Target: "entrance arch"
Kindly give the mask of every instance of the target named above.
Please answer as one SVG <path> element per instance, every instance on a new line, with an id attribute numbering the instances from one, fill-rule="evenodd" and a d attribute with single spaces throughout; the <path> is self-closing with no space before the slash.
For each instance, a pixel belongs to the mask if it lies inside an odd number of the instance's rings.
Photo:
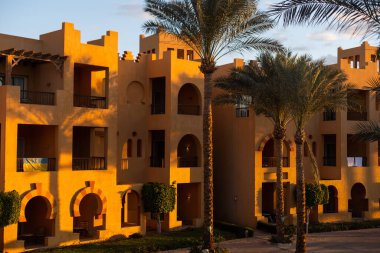
<path id="1" fill-rule="evenodd" d="M 138 193 L 132 190 L 128 190 L 124 195 L 122 199 L 122 225 L 123 227 L 132 226 L 139 226 L 140 224 L 140 198 Z"/>
<path id="2" fill-rule="evenodd" d="M 25 244 L 25 248 L 37 246 L 44 246 L 47 244 L 45 242 L 47 237 L 54 236 L 55 220 L 53 214 L 53 207 L 50 202 L 46 197 L 42 196 L 35 196 L 28 200 L 22 212 L 24 216 L 18 224 L 18 240 L 24 240 Z"/>
<path id="3" fill-rule="evenodd" d="M 326 213 L 338 213 L 338 192 L 335 186 L 330 185 L 329 187 L 328 185 L 329 198 L 328 203 L 323 206 L 323 212 Z"/>
<path id="4" fill-rule="evenodd" d="M 365 186 L 361 183 L 355 183 L 351 189 L 351 200 L 349 200 L 349 209 L 352 213 L 352 217 L 355 218 L 364 218 L 364 212 L 369 210 L 368 209 L 368 199 L 364 198 L 366 197 L 366 191 Z"/>

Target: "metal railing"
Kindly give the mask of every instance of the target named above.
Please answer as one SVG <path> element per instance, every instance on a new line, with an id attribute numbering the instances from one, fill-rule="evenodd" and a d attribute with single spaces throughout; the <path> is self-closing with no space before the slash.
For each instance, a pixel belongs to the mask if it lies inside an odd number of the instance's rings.
<path id="1" fill-rule="evenodd" d="M 88 157 L 84 158 L 73 158 L 72 161 L 72 169 L 75 170 L 106 170 L 106 161 L 105 157 Z"/>
<path id="2" fill-rule="evenodd" d="M 198 105 L 191 105 L 179 104 L 178 107 L 178 114 L 191 115 L 200 115 L 200 106 Z"/>
<path id="3" fill-rule="evenodd" d="M 347 156 L 347 166 L 350 167 L 366 167 L 368 165 L 367 162 L 367 157 L 361 157 Z"/>
<path id="4" fill-rule="evenodd" d="M 17 172 L 30 172 L 49 171 L 56 171 L 56 158 L 29 158 L 23 157 L 25 158 L 17 158 Z"/>
<path id="5" fill-rule="evenodd" d="M 74 105 L 75 107 L 79 107 L 94 108 L 107 109 L 107 98 L 105 97 L 92 96 L 76 95 L 75 93 L 74 98 Z"/>
<path id="6" fill-rule="evenodd" d="M 165 104 L 163 103 L 158 103 L 156 104 L 152 104 L 151 107 L 151 114 L 165 114 Z"/>
<path id="7" fill-rule="evenodd" d="M 336 157 L 323 157 L 323 166 L 336 166 Z"/>
<path id="8" fill-rule="evenodd" d="M 49 92 L 30 91 L 26 90 L 21 90 L 20 93 L 20 103 L 30 104 L 49 105 L 55 105 L 55 93 Z"/>
<path id="9" fill-rule="evenodd" d="M 277 167 L 277 157 L 263 157 L 262 160 L 262 166 L 263 168 L 270 167 Z M 289 157 L 282 157 L 282 161 L 283 167 L 290 167 L 289 162 Z"/>
<path id="10" fill-rule="evenodd" d="M 323 114 L 323 121 L 335 121 L 336 119 L 336 112 L 332 111 L 324 111 Z"/>
<path id="11" fill-rule="evenodd" d="M 236 117 L 241 118 L 249 117 L 249 108 L 236 108 Z"/>
<path id="12" fill-rule="evenodd" d="M 189 167 L 198 167 L 198 157 L 194 156 L 195 157 L 177 157 L 178 164 L 177 165 L 178 168 Z"/>
<path id="13" fill-rule="evenodd" d="M 367 112 L 362 112 L 348 111 L 347 114 L 347 120 L 358 121 L 367 121 Z"/>
<path id="14" fill-rule="evenodd" d="M 150 165 L 151 167 L 164 168 L 165 164 L 164 166 L 164 158 L 162 157 L 152 157 L 154 156 L 150 157 Z"/>

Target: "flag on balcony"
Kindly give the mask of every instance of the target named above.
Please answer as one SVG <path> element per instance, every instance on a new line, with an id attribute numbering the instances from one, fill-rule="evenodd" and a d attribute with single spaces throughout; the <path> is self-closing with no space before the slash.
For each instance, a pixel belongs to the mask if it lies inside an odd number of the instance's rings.
<path id="1" fill-rule="evenodd" d="M 23 158 L 23 171 L 26 172 L 43 171 L 47 171 L 48 169 L 48 158 Z"/>

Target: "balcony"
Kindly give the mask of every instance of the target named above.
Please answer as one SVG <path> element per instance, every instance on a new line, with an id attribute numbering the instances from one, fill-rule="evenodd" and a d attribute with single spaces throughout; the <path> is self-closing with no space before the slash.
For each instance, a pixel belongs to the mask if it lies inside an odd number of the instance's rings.
<path id="1" fill-rule="evenodd" d="M 150 158 L 150 167 L 163 168 L 165 167 L 164 162 L 164 158 L 162 157 L 157 157 L 153 156 L 151 157 Z"/>
<path id="2" fill-rule="evenodd" d="M 20 103 L 29 104 L 48 105 L 55 105 L 55 93 L 51 92 L 41 92 L 35 91 L 21 90 L 20 93 Z"/>
<path id="3" fill-rule="evenodd" d="M 350 167 L 364 167 L 368 166 L 367 161 L 367 157 L 347 157 L 347 166 Z"/>
<path id="4" fill-rule="evenodd" d="M 77 107 L 94 108 L 103 109 L 107 109 L 107 98 L 105 97 L 90 96 L 78 95 L 74 95 L 74 106 Z"/>
<path id="5" fill-rule="evenodd" d="M 198 105 L 191 105 L 179 104 L 178 107 L 178 114 L 191 115 L 200 115 L 200 106 Z"/>
<path id="6" fill-rule="evenodd" d="M 179 157 L 177 158 L 178 162 L 177 167 L 179 168 L 194 167 L 198 167 L 198 157 L 194 156 L 196 157 Z"/>
<path id="7" fill-rule="evenodd" d="M 367 118 L 367 112 L 360 112 L 352 111 L 348 111 L 347 114 L 347 120 L 354 121 L 365 121 L 369 120 Z"/>
<path id="8" fill-rule="evenodd" d="M 323 121 L 335 121 L 336 119 L 336 112 L 328 110 L 329 111 L 324 111 L 323 114 Z"/>
<path id="9" fill-rule="evenodd" d="M 262 160 L 262 166 L 263 168 L 270 167 L 277 167 L 277 157 L 263 157 Z M 285 167 L 290 167 L 289 161 L 289 157 L 282 157 L 282 166 Z"/>
<path id="10" fill-rule="evenodd" d="M 56 158 L 27 158 L 23 157 L 25 158 L 17 158 L 17 172 L 35 172 L 52 171 L 56 171 Z"/>
<path id="11" fill-rule="evenodd" d="M 82 158 L 73 158 L 72 163 L 72 168 L 74 171 L 85 170 L 106 170 L 106 165 L 105 167 L 106 161 L 105 157 L 92 157 L 84 158 L 80 157 Z"/>
<path id="12" fill-rule="evenodd" d="M 323 157 L 323 166 L 336 166 L 336 157 Z"/>
<path id="13" fill-rule="evenodd" d="M 249 117 L 249 108 L 236 108 L 236 117 L 239 118 L 244 118 Z"/>

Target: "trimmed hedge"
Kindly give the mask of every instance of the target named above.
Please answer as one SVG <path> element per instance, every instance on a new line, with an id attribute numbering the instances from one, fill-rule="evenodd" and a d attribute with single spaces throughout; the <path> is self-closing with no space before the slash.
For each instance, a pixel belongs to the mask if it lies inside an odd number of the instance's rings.
<path id="1" fill-rule="evenodd" d="M 242 227 L 235 224 L 225 222 L 221 221 L 215 221 L 214 223 L 214 227 L 218 229 L 230 232 L 234 234 L 239 238 L 243 238 L 246 237 L 246 230 L 248 233 L 248 237 L 253 237 L 254 233 L 254 231 L 252 228 L 248 227 Z"/>
<path id="2" fill-rule="evenodd" d="M 21 206 L 21 199 L 19 195 L 16 191 L 13 191 L 9 192 L 0 192 L 0 227 L 4 227 L 12 224 L 16 224 L 18 222 L 20 214 Z"/>
<path id="3" fill-rule="evenodd" d="M 176 198 L 176 190 L 173 184 L 171 186 L 161 183 L 154 183 L 150 182 L 143 185 L 142 190 L 142 197 L 144 209 L 145 212 L 157 213 L 159 214 L 164 213 L 168 213 L 174 210 Z"/>
<path id="4" fill-rule="evenodd" d="M 328 232 L 339 231 L 354 230 L 365 229 L 376 228 L 380 228 L 380 219 L 372 220 L 356 222 L 345 222 L 331 223 L 327 223 L 309 224 L 309 233 L 315 233 Z M 268 233 L 276 234 L 276 224 L 269 224 L 264 222 L 258 221 L 257 224 L 257 229 L 261 230 Z M 295 232 L 296 227 L 293 225 L 285 226 L 285 233 L 288 235 Z"/>

